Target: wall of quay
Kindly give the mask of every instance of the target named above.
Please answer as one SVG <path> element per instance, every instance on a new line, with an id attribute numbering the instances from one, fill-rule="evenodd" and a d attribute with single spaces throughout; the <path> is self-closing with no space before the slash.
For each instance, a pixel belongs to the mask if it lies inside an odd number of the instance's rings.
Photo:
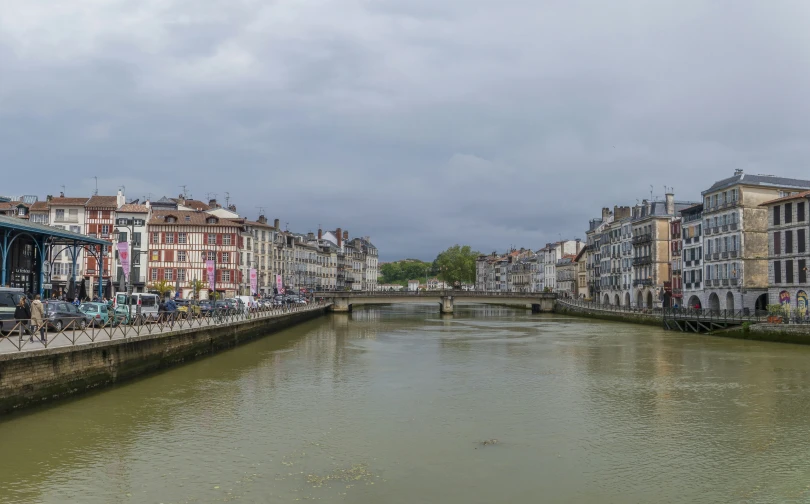
<path id="1" fill-rule="evenodd" d="M 621 322 L 641 324 L 662 327 L 663 325 L 662 319 L 660 314 L 623 311 L 619 311 L 607 308 L 588 307 L 573 303 L 570 303 L 558 298 L 555 304 L 554 311 L 555 313 Z"/>
<path id="2" fill-rule="evenodd" d="M 129 338 L 16 353 L 0 354 L 0 415 L 11 413 L 22 409 L 94 390 L 209 355 L 273 333 L 283 329 L 324 315 L 329 307 L 324 307 L 267 318 L 245 320 L 216 326 L 189 328 L 166 334 L 142 335 Z"/>

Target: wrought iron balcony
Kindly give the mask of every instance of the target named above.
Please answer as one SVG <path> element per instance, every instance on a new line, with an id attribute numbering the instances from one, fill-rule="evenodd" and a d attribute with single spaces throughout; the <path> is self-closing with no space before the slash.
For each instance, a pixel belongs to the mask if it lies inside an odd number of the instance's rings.
<path id="1" fill-rule="evenodd" d="M 642 256 L 638 257 L 634 257 L 633 262 L 634 266 L 650 264 L 652 262 L 651 257 L 652 256 Z"/>
<path id="2" fill-rule="evenodd" d="M 738 256 L 738 252 L 737 250 L 733 250 L 729 252 L 729 256 L 732 258 L 736 258 Z"/>
<path id="3" fill-rule="evenodd" d="M 640 244 L 647 243 L 651 242 L 652 238 L 652 236 L 650 233 L 646 233 L 641 235 L 635 236 L 632 239 L 632 243 L 635 244 Z"/>
<path id="4" fill-rule="evenodd" d="M 636 286 L 651 286 L 652 284 L 652 280 L 650 279 L 639 279 L 633 281 L 633 285 Z"/>

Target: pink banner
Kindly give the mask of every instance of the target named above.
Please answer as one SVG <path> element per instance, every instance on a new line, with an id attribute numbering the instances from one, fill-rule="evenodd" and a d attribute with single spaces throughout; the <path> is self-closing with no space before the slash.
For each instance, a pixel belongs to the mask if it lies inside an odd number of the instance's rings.
<path id="1" fill-rule="evenodd" d="M 278 291 L 278 293 L 283 293 L 283 288 L 282 279 L 281 275 L 276 275 L 276 287 Z"/>
<path id="2" fill-rule="evenodd" d="M 257 293 L 257 273 L 256 269 L 251 268 L 249 273 L 250 281 L 251 294 L 255 296 Z"/>
<path id="3" fill-rule="evenodd" d="M 129 250 L 129 244 L 126 242 L 119 242 L 117 245 L 119 260 L 126 280 L 129 280 L 131 260 Z"/>
<path id="4" fill-rule="evenodd" d="M 213 291 L 215 286 L 215 266 L 213 260 L 206 260 L 206 271 L 208 276 L 209 284 L 209 289 Z"/>

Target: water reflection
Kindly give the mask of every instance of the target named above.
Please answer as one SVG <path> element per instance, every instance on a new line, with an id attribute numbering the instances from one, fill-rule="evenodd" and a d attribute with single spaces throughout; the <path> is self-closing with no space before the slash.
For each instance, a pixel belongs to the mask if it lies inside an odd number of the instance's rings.
<path id="1" fill-rule="evenodd" d="M 669 333 L 653 328 L 537 314 L 511 308 L 458 305 L 454 315 L 439 315 L 436 304 L 365 308 L 316 320 L 210 358 L 82 398 L 0 421 L 0 503 L 114 502 L 267 502 L 317 499 L 327 502 L 377 503 L 444 502 L 450 503 L 543 502 L 809 502 L 810 392 L 808 348 Z M 481 445 L 481 440 L 498 438 L 495 446 Z"/>

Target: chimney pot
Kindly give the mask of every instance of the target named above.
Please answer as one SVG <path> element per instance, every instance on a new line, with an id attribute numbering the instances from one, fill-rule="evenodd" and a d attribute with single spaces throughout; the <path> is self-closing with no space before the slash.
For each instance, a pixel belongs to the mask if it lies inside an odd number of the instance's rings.
<path id="1" fill-rule="evenodd" d="M 348 230 L 344 230 L 346 231 L 343 231 L 343 238 L 344 240 L 348 240 L 349 238 L 349 234 Z"/>
<path id="2" fill-rule="evenodd" d="M 275 220 L 274 218 L 274 227 L 276 231 L 279 231 L 280 227 L 280 219 L 276 218 Z"/>
<path id="3" fill-rule="evenodd" d="M 317 236 L 318 240 L 321 240 L 322 238 L 322 233 L 323 235 L 322 228 L 321 230 L 319 227 Z"/>

